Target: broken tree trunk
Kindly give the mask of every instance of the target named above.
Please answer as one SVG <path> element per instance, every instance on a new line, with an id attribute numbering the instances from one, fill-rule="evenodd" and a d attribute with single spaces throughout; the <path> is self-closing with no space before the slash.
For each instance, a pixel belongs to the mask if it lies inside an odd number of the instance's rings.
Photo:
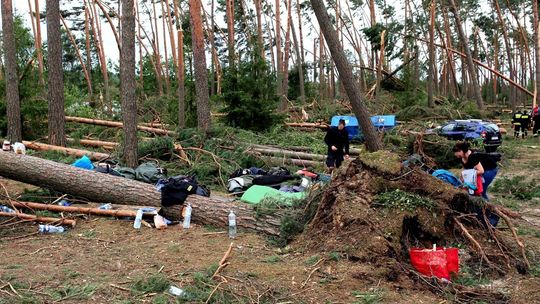
<path id="1" fill-rule="evenodd" d="M 322 161 L 303 160 L 299 159 L 284 158 L 276 157 L 267 157 L 267 159 L 276 164 L 285 164 L 294 165 L 302 167 L 314 167 L 322 164 Z"/>
<path id="2" fill-rule="evenodd" d="M 42 151 L 54 151 L 77 157 L 81 157 L 85 155 L 89 157 L 91 160 L 96 161 L 108 159 L 110 155 L 105 153 L 93 152 L 85 150 L 76 149 L 46 144 L 34 142 L 26 141 L 22 141 L 25 147 L 33 150 Z"/>
<path id="3" fill-rule="evenodd" d="M 64 225 L 68 225 L 72 227 L 75 227 L 76 223 L 76 221 L 71 219 L 59 218 L 45 217 L 41 217 L 33 215 L 18 212 L 16 213 L 12 213 L 0 212 L 0 217 L 16 217 L 25 221 L 31 221 L 45 223 L 52 223 Z"/>
<path id="4" fill-rule="evenodd" d="M 102 148 L 108 150 L 113 150 L 119 146 L 119 143 L 96 140 L 84 139 L 79 139 L 79 140 L 71 138 L 67 138 L 67 142 L 70 143 L 78 143 L 81 145 L 85 146 Z"/>
<path id="5" fill-rule="evenodd" d="M 63 164 L 26 155 L 0 152 L 0 175 L 4 177 L 22 182 L 53 189 L 56 191 L 87 199 L 95 202 L 145 206 L 161 207 L 161 198 L 160 194 L 153 185 L 111 175 L 86 170 Z M 193 212 L 192 219 L 194 223 L 223 227 L 227 227 L 227 216 L 231 208 L 237 214 L 237 226 L 273 235 L 279 235 L 280 219 L 280 211 L 270 215 L 262 215 L 257 217 L 252 206 L 218 197 L 206 197 L 191 195 L 186 201 L 192 204 Z M 181 206 L 164 208 L 164 215 L 171 220 L 179 218 Z"/>
<path id="6" fill-rule="evenodd" d="M 111 127 L 119 128 L 123 128 L 123 123 L 121 122 L 102 120 L 78 117 L 66 116 L 66 122 L 72 122 L 88 124 L 104 126 Z M 162 135 L 177 136 L 176 132 L 157 128 L 153 128 L 139 125 L 138 124 L 137 129 L 141 131 L 144 131 L 158 135 Z"/>

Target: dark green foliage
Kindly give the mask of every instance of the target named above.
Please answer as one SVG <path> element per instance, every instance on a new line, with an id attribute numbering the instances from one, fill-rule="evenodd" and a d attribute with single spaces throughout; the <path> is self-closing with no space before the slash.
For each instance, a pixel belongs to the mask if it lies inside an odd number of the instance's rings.
<path id="1" fill-rule="evenodd" d="M 416 194 L 407 192 L 397 189 L 395 190 L 381 193 L 376 196 L 372 204 L 374 206 L 382 207 L 392 209 L 398 209 L 402 211 L 406 211 L 413 212 L 419 208 L 424 208 L 429 210 L 435 206 L 435 202 L 427 198 L 422 197 Z"/>
<path id="2" fill-rule="evenodd" d="M 251 54 L 251 61 L 245 61 L 239 64 L 238 69 L 230 69 L 226 71 L 223 84 L 223 94 L 220 100 L 226 105 L 222 112 L 226 113 L 225 120 L 230 126 L 257 131 L 261 131 L 266 130 L 283 121 L 283 117 L 275 113 L 279 97 L 275 95 L 275 77 L 270 72 L 268 67 L 263 59 L 259 55 L 256 51 Z"/>
<path id="3" fill-rule="evenodd" d="M 392 59 L 393 52 L 398 38 L 397 32 L 398 33 L 403 29 L 403 25 L 396 22 L 390 22 L 385 25 L 377 23 L 371 27 L 364 28 L 362 31 L 366 36 L 372 46 L 372 50 L 378 51 L 381 47 L 381 36 L 383 31 L 386 31 L 385 36 L 385 55 Z"/>
<path id="4" fill-rule="evenodd" d="M 517 176 L 510 178 L 507 177 L 497 178 L 493 186 L 493 191 L 500 193 L 502 196 L 522 200 L 530 200 L 536 197 L 540 197 L 540 180 L 535 179 L 528 181 L 526 176 Z"/>
<path id="5" fill-rule="evenodd" d="M 140 141 L 138 145 L 138 153 L 139 157 L 144 157 L 156 159 L 169 160 L 173 154 L 174 148 L 173 139 L 169 137 L 157 137 L 150 140 Z"/>

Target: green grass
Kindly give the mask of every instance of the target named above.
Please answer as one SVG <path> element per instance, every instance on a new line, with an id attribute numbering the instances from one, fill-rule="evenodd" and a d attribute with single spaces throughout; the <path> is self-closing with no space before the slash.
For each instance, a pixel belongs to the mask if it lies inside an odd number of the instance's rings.
<path id="1" fill-rule="evenodd" d="M 88 230 L 83 232 L 82 235 L 86 238 L 95 238 L 97 234 L 97 232 L 96 231 L 92 229 L 93 230 Z"/>
<path id="2" fill-rule="evenodd" d="M 379 194 L 376 196 L 372 205 L 392 209 L 397 209 L 402 211 L 406 211 L 413 212 L 419 208 L 425 208 L 429 210 L 435 206 L 435 202 L 434 202 L 428 198 L 412 193 L 406 192 L 398 189 L 396 190 L 390 191 Z"/>
<path id="3" fill-rule="evenodd" d="M 485 278 L 487 277 L 482 276 L 482 273 L 476 273 L 472 268 L 467 265 L 460 265 L 460 269 L 458 277 L 452 280 L 454 282 L 453 283 L 466 286 L 471 287 L 477 286 L 489 283 L 489 279 Z"/>
<path id="4" fill-rule="evenodd" d="M 282 261 L 280 256 L 276 255 L 271 256 L 267 257 L 264 261 L 265 263 L 269 263 L 274 264 Z"/>
<path id="5" fill-rule="evenodd" d="M 384 294 L 384 291 L 378 288 L 370 290 L 366 291 L 353 291 L 352 294 L 356 299 L 356 301 L 352 303 L 357 304 L 369 304 L 382 303 L 383 298 Z"/>
<path id="6" fill-rule="evenodd" d="M 506 198 L 511 198 L 519 200 L 530 200 L 536 197 L 540 197 L 540 180 L 536 179 L 528 180 L 526 176 L 516 176 L 511 178 L 503 177 L 496 179 L 494 184 L 492 190 Z"/>
<path id="7" fill-rule="evenodd" d="M 341 253 L 337 252 L 331 252 L 329 253 L 328 254 L 328 258 L 330 261 L 334 261 L 336 262 L 340 260 L 341 260 L 342 256 Z"/>
<path id="8" fill-rule="evenodd" d="M 314 255 L 312 256 L 311 256 L 303 263 L 307 266 L 312 266 L 316 264 L 320 259 L 320 256 L 318 255 Z"/>

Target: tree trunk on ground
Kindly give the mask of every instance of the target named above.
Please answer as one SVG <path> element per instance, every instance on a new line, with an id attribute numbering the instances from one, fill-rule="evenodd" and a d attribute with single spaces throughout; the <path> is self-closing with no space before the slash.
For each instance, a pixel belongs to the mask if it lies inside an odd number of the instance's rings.
<path id="1" fill-rule="evenodd" d="M 66 122 L 74 122 L 88 124 L 105 126 L 117 128 L 123 128 L 123 123 L 115 121 L 101 120 L 86 118 L 78 117 L 66 116 Z M 147 132 L 152 133 L 158 135 L 162 135 L 177 136 L 176 132 L 163 129 L 147 127 L 145 126 L 137 126 L 138 130 Z"/>
<path id="2" fill-rule="evenodd" d="M 26 148 L 38 151 L 53 151 L 77 157 L 81 157 L 86 155 L 89 158 L 94 161 L 99 161 L 104 160 L 110 158 L 110 154 L 89 151 L 85 150 L 70 148 L 59 146 L 50 145 L 41 143 L 26 141 L 22 141 Z"/>
<path id="3" fill-rule="evenodd" d="M 208 79 L 206 61 L 204 38 L 201 13 L 201 0 L 189 0 L 191 20 L 193 53 L 195 64 L 195 86 L 197 98 L 197 112 L 198 128 L 206 130 L 211 126 L 211 120 L 208 86 Z"/>
<path id="4" fill-rule="evenodd" d="M 2 0 L 1 4 L 2 14 L 2 25 L 3 41 L 4 61 L 5 65 L 6 93 L 7 127 L 7 137 L 11 142 L 22 141 L 22 130 L 20 104 L 18 83 L 16 49 L 13 24 L 13 17 L 12 0 Z"/>
<path id="5" fill-rule="evenodd" d="M 54 224 L 67 225 L 73 227 L 77 226 L 76 225 L 76 221 L 71 219 L 60 218 L 46 217 L 37 216 L 23 213 L 10 213 L 0 212 L 0 217 L 16 217 L 24 221 L 31 221 L 43 223 L 50 223 Z"/>
<path id="6" fill-rule="evenodd" d="M 483 99 L 481 93 L 481 89 L 479 85 L 478 80 L 476 69 L 474 65 L 472 54 L 470 50 L 469 45 L 468 39 L 464 32 L 462 23 L 459 11 L 456 5 L 455 0 L 449 0 L 450 5 L 450 9 L 454 16 L 456 22 L 456 26 L 460 40 L 466 55 L 466 59 L 472 88 L 477 105 L 480 110 L 484 109 L 484 104 Z"/>
<path id="7" fill-rule="evenodd" d="M 30 156 L 11 153 L 0 153 L 0 175 L 7 178 L 39 186 L 50 188 L 56 191 L 87 199 L 94 202 L 157 207 L 161 206 L 160 194 L 153 185 L 105 174 L 77 168 L 72 166 Z M 227 227 L 227 216 L 230 210 L 234 210 L 237 216 L 237 226 L 273 235 L 279 235 L 280 217 L 280 212 L 270 215 L 264 215 L 257 217 L 251 205 L 229 201 L 219 197 L 206 197 L 191 195 L 187 200 L 193 207 L 192 221 L 197 224 Z M 180 215 L 180 207 L 170 207 L 165 209 L 165 216 L 171 219 Z"/>
<path id="8" fill-rule="evenodd" d="M 60 14 L 59 1 L 51 0 L 47 0 L 46 5 L 47 32 L 48 54 L 48 140 L 51 145 L 66 146 L 65 124 L 64 101 L 64 87 L 62 57 L 62 45 L 60 29 Z"/>
<path id="9" fill-rule="evenodd" d="M 354 111 L 360 123 L 361 128 L 366 140 L 366 146 L 369 151 L 376 151 L 382 148 L 382 144 L 371 122 L 370 115 L 362 97 L 356 81 L 352 72 L 352 69 L 340 44 L 336 32 L 333 27 L 322 0 L 310 0 L 311 4 L 319 22 L 320 27 L 325 37 L 333 59 L 339 72 L 340 79 L 343 84 Z"/>
<path id="10" fill-rule="evenodd" d="M 538 4 L 538 0 L 533 0 L 533 4 L 534 26 L 534 34 L 535 56 L 535 62 L 536 66 L 535 77 L 535 100 L 533 101 L 533 105 L 540 104 L 540 95 L 538 92 L 540 89 L 540 26 L 539 17 Z"/>
<path id="11" fill-rule="evenodd" d="M 435 32 L 434 34 L 435 20 L 435 2 L 436 1 L 432 0 L 430 6 L 430 16 L 429 39 L 429 45 L 428 47 L 429 51 L 428 74 L 427 81 L 428 103 L 428 107 L 434 107 L 434 83 L 435 73 L 434 69 L 435 61 L 435 53 L 434 40 Z"/>
<path id="12" fill-rule="evenodd" d="M 127 166 L 134 168 L 138 166 L 137 143 L 137 112 L 135 68 L 135 25 L 134 4 L 134 0 L 123 0 L 121 14 L 121 38 L 120 61 L 120 87 L 123 127 L 124 132 L 123 141 L 123 151 L 122 155 Z"/>

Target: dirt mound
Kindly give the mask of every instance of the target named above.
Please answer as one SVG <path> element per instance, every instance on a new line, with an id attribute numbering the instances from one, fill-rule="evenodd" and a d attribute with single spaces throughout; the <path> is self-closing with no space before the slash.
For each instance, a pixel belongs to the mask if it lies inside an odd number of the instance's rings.
<path id="1" fill-rule="evenodd" d="M 315 216 L 304 234 L 297 240 L 296 245 L 315 250 L 340 252 L 351 260 L 362 263 L 355 278 L 368 278 L 372 280 L 383 280 L 405 284 L 418 279 L 409 263 L 408 251 L 412 247 L 430 248 L 435 242 L 438 246 L 453 247 L 459 245 L 462 250 L 460 265 L 468 267 L 476 267 L 483 264 L 482 271 L 494 277 L 500 277 L 517 272 L 524 273 L 529 265 L 519 239 L 513 235 L 514 229 L 509 217 L 515 215 L 507 210 L 472 199 L 465 193 L 435 178 L 418 168 L 402 169 L 397 156 L 387 151 L 363 155 L 340 170 L 325 191 Z M 486 224 L 491 213 L 500 216 L 500 226 L 505 224 L 510 232 L 501 232 Z M 478 211 L 483 217 L 477 216 Z"/>

